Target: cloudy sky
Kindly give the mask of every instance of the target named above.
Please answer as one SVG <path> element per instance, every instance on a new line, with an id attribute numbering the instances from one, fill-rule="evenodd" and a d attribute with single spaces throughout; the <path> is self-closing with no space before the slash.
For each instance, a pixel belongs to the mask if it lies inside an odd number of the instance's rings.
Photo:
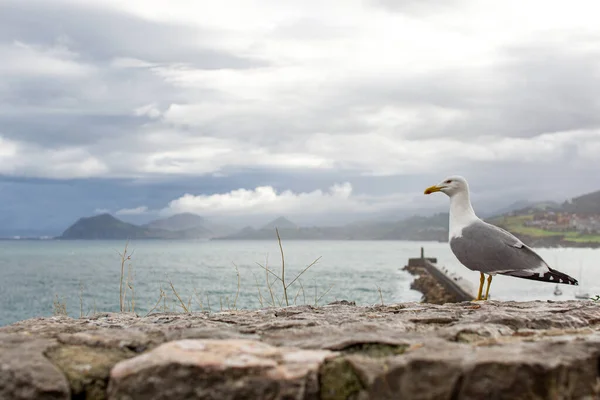
<path id="1" fill-rule="evenodd" d="M 391 0 L 236 0 L 209 1 L 191 0 L 0 0 L 0 223 L 3 229 L 61 229 L 78 217 L 106 211 L 135 222 L 186 210 L 216 217 L 283 214 L 305 220 L 336 220 L 446 207 L 444 196 L 423 197 L 422 190 L 449 174 L 461 173 L 469 179 L 476 209 L 498 208 L 521 199 L 559 199 L 600 189 L 600 30 L 597 17 L 600 7 L 595 1 L 549 2 L 545 1 Z"/>

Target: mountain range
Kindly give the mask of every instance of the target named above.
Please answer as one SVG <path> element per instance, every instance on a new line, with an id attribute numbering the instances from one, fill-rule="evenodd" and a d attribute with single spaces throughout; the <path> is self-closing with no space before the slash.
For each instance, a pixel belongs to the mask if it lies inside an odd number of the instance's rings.
<path id="1" fill-rule="evenodd" d="M 225 225 L 217 224 L 201 216 L 190 213 L 181 213 L 140 225 L 124 222 L 109 214 L 102 214 L 90 217 L 81 218 L 63 232 L 57 239 L 174 239 L 253 240 L 274 240 L 276 227 L 282 238 L 296 240 L 421 240 L 446 241 L 448 232 L 448 213 L 440 213 L 430 216 L 415 216 L 399 220 L 384 220 L 355 222 L 340 226 L 300 226 L 284 217 L 279 217 L 259 228 L 248 226 L 240 230 Z M 511 213 L 529 213 L 541 209 L 559 211 L 566 211 L 579 214 L 600 214 L 600 190 L 574 198 L 561 204 L 553 202 L 517 202 L 495 213 L 496 216 Z"/>
<path id="2" fill-rule="evenodd" d="M 107 213 L 89 217 L 81 218 L 63 232 L 57 239 L 173 239 L 208 239 L 216 236 L 230 234 L 234 229 L 224 225 L 213 224 L 202 217 L 191 213 L 183 213 L 160 219 L 155 220 L 143 225 L 136 225 L 122 221 Z"/>
<path id="3" fill-rule="evenodd" d="M 344 226 L 326 227 L 301 227 L 284 217 L 279 217 L 257 229 L 249 226 L 235 232 L 229 227 L 212 224 L 203 217 L 189 213 L 184 213 L 161 219 L 142 225 L 136 225 L 122 221 L 109 214 L 104 214 L 80 219 L 64 231 L 58 239 L 173 239 L 256 240 L 274 240 L 276 227 L 283 238 L 295 240 L 402 240 L 444 240 L 447 236 L 448 214 L 437 214 L 431 217 L 414 217 L 394 222 L 380 221 L 353 223 Z"/>

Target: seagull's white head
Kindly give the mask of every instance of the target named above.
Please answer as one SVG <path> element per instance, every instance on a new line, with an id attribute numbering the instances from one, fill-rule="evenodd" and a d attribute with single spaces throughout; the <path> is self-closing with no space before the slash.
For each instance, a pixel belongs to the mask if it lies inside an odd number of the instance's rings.
<path id="1" fill-rule="evenodd" d="M 442 192 L 451 197 L 459 193 L 468 192 L 469 190 L 468 184 L 465 178 L 457 175 L 455 175 L 446 177 L 443 181 L 436 185 L 427 188 L 424 192 L 424 194 L 430 194 L 436 192 Z"/>

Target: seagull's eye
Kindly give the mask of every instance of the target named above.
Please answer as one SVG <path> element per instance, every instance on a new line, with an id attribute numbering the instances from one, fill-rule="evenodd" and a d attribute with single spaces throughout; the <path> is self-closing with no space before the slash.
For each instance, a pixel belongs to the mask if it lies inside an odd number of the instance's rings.
<path id="1" fill-rule="evenodd" d="M 451 180 L 446 180 L 445 183 L 447 184 L 449 184 L 453 181 Z"/>

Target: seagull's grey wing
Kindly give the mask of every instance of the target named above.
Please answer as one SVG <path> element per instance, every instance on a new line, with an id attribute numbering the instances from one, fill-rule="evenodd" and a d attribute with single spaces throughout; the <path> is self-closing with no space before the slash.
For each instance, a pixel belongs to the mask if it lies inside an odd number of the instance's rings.
<path id="1" fill-rule="evenodd" d="M 459 261 L 469 269 L 489 274 L 504 274 L 523 278 L 564 283 L 577 284 L 575 279 L 550 268 L 538 254 L 513 235 L 502 229 L 482 221 L 477 221 L 463 229 L 461 235 L 450 239 L 450 247 Z"/>
<path id="2" fill-rule="evenodd" d="M 470 269 L 486 273 L 498 273 L 503 271 L 536 269 L 541 267 L 547 270 L 547 266 L 541 258 L 531 251 L 523 251 L 524 244 L 508 232 L 482 221 L 477 221 L 465 227 L 462 231 L 460 236 L 451 238 L 450 243 L 451 249 L 460 262 Z"/>

